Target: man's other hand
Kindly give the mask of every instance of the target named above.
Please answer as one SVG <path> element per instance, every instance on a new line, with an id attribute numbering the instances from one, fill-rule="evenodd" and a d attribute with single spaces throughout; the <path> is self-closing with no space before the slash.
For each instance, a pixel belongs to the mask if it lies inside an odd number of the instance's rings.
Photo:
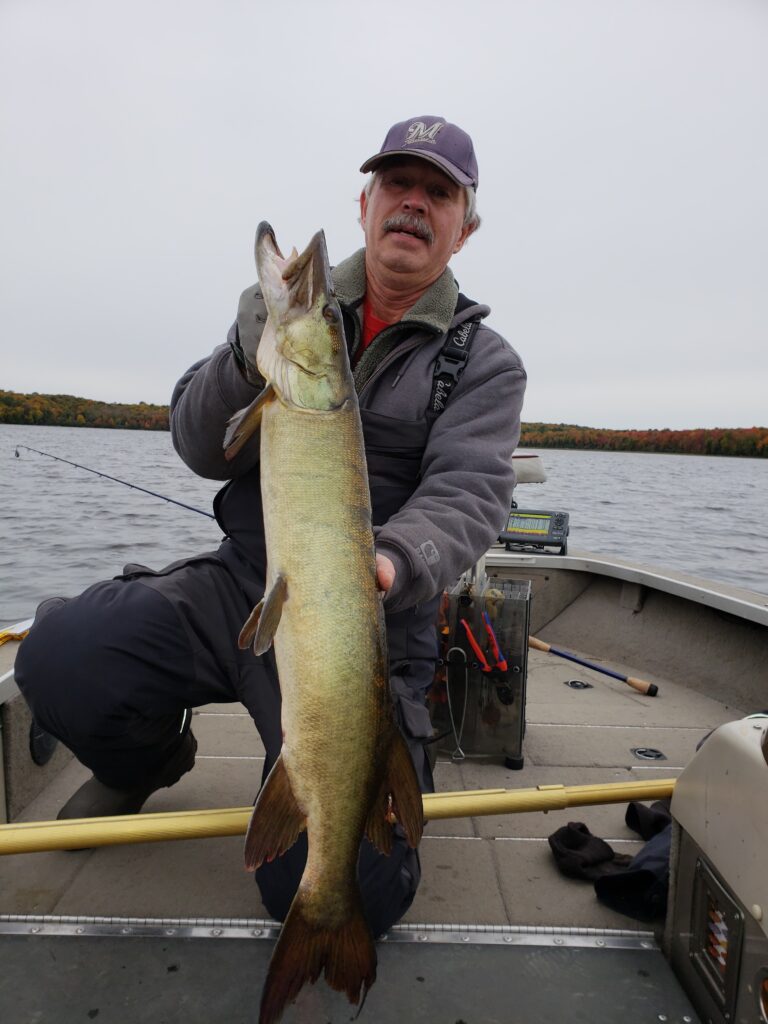
<path id="1" fill-rule="evenodd" d="M 391 560 L 387 557 L 381 554 L 377 553 L 375 558 L 376 566 L 377 583 L 379 590 L 386 594 L 391 588 L 395 579 L 395 567 Z"/>
<path id="2" fill-rule="evenodd" d="M 258 369 L 257 362 L 258 347 L 268 315 L 265 303 L 257 286 L 252 286 L 243 292 L 240 298 L 237 317 L 237 336 L 244 363 L 244 372 L 249 383 L 260 388 L 264 388 L 265 382 Z"/>

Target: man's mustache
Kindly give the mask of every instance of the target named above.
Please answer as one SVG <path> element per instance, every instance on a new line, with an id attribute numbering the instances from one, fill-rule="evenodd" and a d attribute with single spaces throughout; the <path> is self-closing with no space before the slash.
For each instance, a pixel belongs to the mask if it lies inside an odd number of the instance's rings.
<path id="1" fill-rule="evenodd" d="M 399 214 L 385 220 L 383 224 L 383 230 L 386 232 L 397 231 L 404 231 L 415 235 L 420 238 L 425 240 L 431 245 L 434 240 L 434 235 L 427 222 L 417 215 Z"/>

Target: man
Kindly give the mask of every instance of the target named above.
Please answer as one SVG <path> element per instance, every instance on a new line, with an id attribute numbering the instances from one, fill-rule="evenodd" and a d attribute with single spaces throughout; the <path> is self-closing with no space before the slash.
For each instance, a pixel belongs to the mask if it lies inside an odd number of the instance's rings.
<path id="1" fill-rule="evenodd" d="M 525 374 L 518 356 L 500 336 L 484 325 L 473 325 L 490 311 L 461 295 L 447 264 L 480 223 L 474 205 L 479 172 L 470 136 L 442 118 L 422 117 L 394 125 L 381 148 L 360 170 L 373 172 L 359 200 L 366 245 L 332 272 L 360 403 L 372 501 L 378 581 L 384 594 L 393 700 L 424 791 L 434 789 L 425 746 L 432 733 L 426 701 L 436 658 L 435 623 L 440 592 L 481 555 L 497 535 L 509 509 L 514 481 L 511 458 L 518 439 Z M 196 747 L 188 709 L 214 701 L 243 701 L 255 722 L 266 748 L 265 778 L 281 747 L 279 686 L 272 651 L 260 658 L 236 648 L 237 633 L 264 589 L 266 557 L 261 510 L 258 443 L 248 444 L 230 464 L 223 457 L 222 440 L 227 420 L 262 389 L 255 358 L 266 314 L 258 287 L 245 290 L 227 342 L 187 371 L 175 389 L 171 404 L 171 437 L 182 458 L 197 474 L 229 481 L 216 498 L 213 509 L 226 536 L 219 549 L 156 571 L 129 565 L 121 578 L 92 586 L 76 600 L 44 602 L 17 659 L 17 679 L 39 724 L 67 744 L 94 774 L 60 811 L 60 818 L 136 813 L 154 790 L 172 784 L 193 766 Z M 359 870 L 366 913 L 375 934 L 383 932 L 409 908 L 420 877 L 418 856 L 397 832 L 393 854 L 384 858 L 365 840 Z M 304 835 L 289 852 L 257 870 L 257 878 L 266 908 L 281 920 L 287 913 L 307 856 Z"/>

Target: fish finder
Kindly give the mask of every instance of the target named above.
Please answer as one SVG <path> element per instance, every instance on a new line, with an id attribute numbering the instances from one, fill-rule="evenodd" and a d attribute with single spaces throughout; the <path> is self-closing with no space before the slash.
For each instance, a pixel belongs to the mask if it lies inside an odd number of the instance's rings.
<path id="1" fill-rule="evenodd" d="M 565 555 L 567 551 L 567 538 L 569 531 L 569 514 L 561 511 L 527 510 L 512 507 L 505 527 L 499 536 L 499 542 L 504 544 L 507 551 L 531 550 Z M 549 547 L 556 550 L 548 552 Z"/>

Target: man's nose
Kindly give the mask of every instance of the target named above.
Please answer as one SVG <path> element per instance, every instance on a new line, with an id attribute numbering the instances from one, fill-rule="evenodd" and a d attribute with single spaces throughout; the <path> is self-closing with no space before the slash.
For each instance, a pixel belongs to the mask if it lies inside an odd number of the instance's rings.
<path id="1" fill-rule="evenodd" d="M 413 186 L 407 192 L 402 201 L 402 206 L 405 211 L 422 215 L 426 212 L 427 206 L 427 195 L 425 190 L 419 186 Z"/>

